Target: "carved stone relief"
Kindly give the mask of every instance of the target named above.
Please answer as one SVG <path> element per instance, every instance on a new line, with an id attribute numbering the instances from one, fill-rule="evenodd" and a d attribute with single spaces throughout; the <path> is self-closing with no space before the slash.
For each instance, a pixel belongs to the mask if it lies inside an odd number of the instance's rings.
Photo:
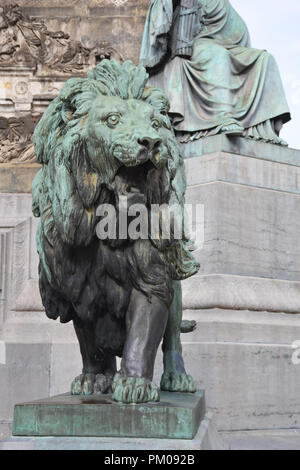
<path id="1" fill-rule="evenodd" d="M 92 48 L 85 47 L 80 41 L 72 40 L 69 35 L 61 31 L 50 31 L 42 20 L 37 20 L 26 15 L 18 5 L 9 5 L 0 8 L 0 64 L 36 66 L 40 64 L 45 68 L 61 73 L 74 75 L 74 73 L 83 72 L 88 68 L 95 65 L 99 59 L 99 53 L 104 53 L 108 57 L 113 56 L 121 61 L 123 59 L 114 48 L 104 41 L 100 41 L 99 45 Z"/>
<path id="2" fill-rule="evenodd" d="M 20 118 L 16 117 L 5 118 L 7 117 L 0 117 L 0 163 L 17 161 L 29 163 L 35 161 L 35 155 L 32 140 L 32 136 L 35 125 L 39 119 L 40 116 L 34 117 L 30 114 Z"/>

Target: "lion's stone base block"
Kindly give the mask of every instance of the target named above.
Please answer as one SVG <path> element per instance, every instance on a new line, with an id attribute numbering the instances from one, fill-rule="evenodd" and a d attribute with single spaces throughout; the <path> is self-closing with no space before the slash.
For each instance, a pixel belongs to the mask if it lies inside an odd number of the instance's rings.
<path id="1" fill-rule="evenodd" d="M 117 437 L 175 439 L 193 439 L 197 433 L 201 420 L 205 413 L 205 399 L 203 390 L 192 394 L 162 392 L 160 402 L 153 402 L 141 405 L 121 405 L 113 401 L 109 395 L 75 396 L 68 394 L 60 395 L 50 398 L 15 405 L 13 428 L 13 435 L 22 436 L 46 436 Z"/>
<path id="2" fill-rule="evenodd" d="M 27 164 L 27 163 L 6 164 L 2 163 L 0 169 L 0 193 L 24 193 L 26 194 L 31 193 L 32 180 L 41 167 L 41 165 L 34 163 Z"/>
<path id="3" fill-rule="evenodd" d="M 200 424 L 197 433 L 193 439 L 166 439 L 146 438 L 136 437 L 138 438 L 118 437 L 10 437 L 0 443 L 0 450 L 125 450 L 146 450 L 150 451 L 165 450 L 197 451 L 198 450 L 228 450 L 229 446 L 221 437 L 218 433 L 215 427 L 212 413 L 206 413 Z"/>

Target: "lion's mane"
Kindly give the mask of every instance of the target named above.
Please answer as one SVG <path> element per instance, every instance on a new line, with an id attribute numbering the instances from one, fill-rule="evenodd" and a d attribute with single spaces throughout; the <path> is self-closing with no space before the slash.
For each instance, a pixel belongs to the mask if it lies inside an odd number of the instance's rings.
<path id="1" fill-rule="evenodd" d="M 67 81 L 58 96 L 48 107 L 34 132 L 34 142 L 37 159 L 43 165 L 33 183 L 33 212 L 40 220 L 37 236 L 37 243 L 40 260 L 40 291 L 47 315 L 54 319 L 59 317 L 63 323 L 76 318 L 86 321 L 93 319 L 95 314 L 100 312 L 107 323 L 106 331 L 111 330 L 112 334 L 103 339 L 103 343 L 113 343 L 112 349 L 120 350 L 125 329 L 120 323 L 128 305 L 131 287 L 143 290 L 151 302 L 151 295 L 157 295 L 167 303 L 171 302 L 172 287 L 170 283 L 172 279 L 183 279 L 197 272 L 198 266 L 186 247 L 187 240 L 174 240 L 168 245 L 151 239 L 146 245 L 140 241 L 135 242 L 134 247 L 122 247 L 122 257 L 118 250 L 100 241 L 96 236 L 97 208 L 101 203 L 111 202 L 111 191 L 119 164 L 99 142 L 97 150 L 101 156 L 97 170 L 89 157 L 86 120 L 92 105 L 97 98 L 107 96 L 118 97 L 124 100 L 132 99 L 145 101 L 160 112 L 165 125 L 165 139 L 168 150 L 168 159 L 164 172 L 165 187 L 163 201 L 156 201 L 149 182 L 148 198 L 150 202 L 165 202 L 183 204 L 186 185 L 183 162 L 168 116 L 168 100 L 161 90 L 146 87 L 148 76 L 144 68 L 135 66 L 129 61 L 121 65 L 115 61 L 104 60 L 85 78 L 73 78 Z M 114 312 L 113 316 L 107 314 L 107 304 Z M 154 268 L 162 263 L 166 266 L 164 270 Z M 159 192 L 156 187 L 156 200 Z"/>

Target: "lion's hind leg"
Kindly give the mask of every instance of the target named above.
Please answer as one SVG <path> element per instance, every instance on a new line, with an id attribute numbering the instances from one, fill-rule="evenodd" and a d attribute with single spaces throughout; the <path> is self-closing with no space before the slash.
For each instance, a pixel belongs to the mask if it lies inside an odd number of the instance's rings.
<path id="1" fill-rule="evenodd" d="M 164 371 L 160 383 L 161 390 L 175 392 L 183 392 L 192 393 L 196 392 L 196 385 L 192 376 L 186 373 L 182 353 L 182 347 L 180 338 L 182 315 L 182 298 L 181 283 L 175 280 L 173 285 L 174 291 L 174 296 L 169 315 L 163 343 L 164 363 Z M 185 325 L 192 331 L 195 326 L 191 321 L 190 323 Z"/>

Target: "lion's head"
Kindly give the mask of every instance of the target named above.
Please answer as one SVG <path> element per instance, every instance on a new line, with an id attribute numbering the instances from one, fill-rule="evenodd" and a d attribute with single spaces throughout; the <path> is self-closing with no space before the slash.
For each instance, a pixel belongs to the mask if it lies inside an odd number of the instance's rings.
<path id="1" fill-rule="evenodd" d="M 134 66 L 131 62 L 119 63 L 113 60 L 104 60 L 92 71 L 87 74 L 87 78 L 75 78 L 68 80 L 57 97 L 47 109 L 34 131 L 34 141 L 37 158 L 43 165 L 33 184 L 33 211 L 36 216 L 42 216 L 38 238 L 39 251 L 42 262 L 45 258 L 42 247 L 42 237 L 46 238 L 49 245 L 54 246 L 58 238 L 64 243 L 73 246 L 88 245 L 95 236 L 95 227 L 97 222 L 96 209 L 100 203 L 111 202 L 111 194 L 140 195 L 146 204 L 157 203 L 176 203 L 182 206 L 186 187 L 183 164 L 168 115 L 169 103 L 165 94 L 161 90 L 146 87 L 148 76 L 144 68 Z M 182 278 L 192 275 L 197 269 L 197 265 L 185 247 L 185 239 L 175 243 L 172 249 L 167 250 L 167 258 L 174 266 L 174 278 Z M 44 265 L 46 273 L 50 274 Z"/>

